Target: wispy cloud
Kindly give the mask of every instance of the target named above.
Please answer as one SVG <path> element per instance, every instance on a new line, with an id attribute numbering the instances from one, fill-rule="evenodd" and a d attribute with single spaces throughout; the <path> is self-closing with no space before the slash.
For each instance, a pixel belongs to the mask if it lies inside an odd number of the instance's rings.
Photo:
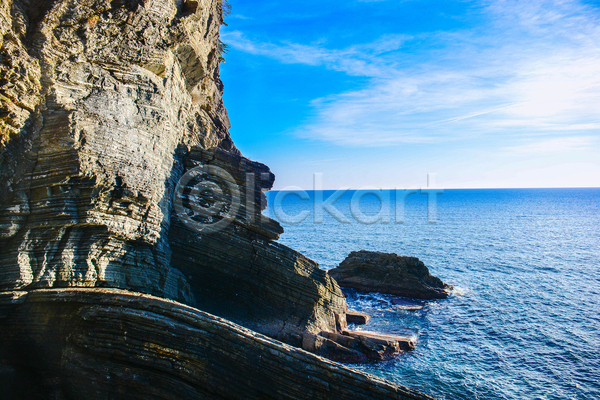
<path id="1" fill-rule="evenodd" d="M 228 16 L 227 15 L 227 19 L 233 19 L 246 20 L 250 20 L 253 18 L 240 14 L 232 14 Z"/>
<path id="2" fill-rule="evenodd" d="M 266 56 L 287 64 L 302 64 L 314 66 L 321 66 L 355 76 L 380 77 L 389 76 L 390 69 L 386 59 L 377 58 L 385 53 L 398 50 L 410 37 L 403 35 L 393 35 L 385 36 L 372 43 L 356 45 L 343 49 L 329 49 L 319 46 L 285 42 L 281 43 L 259 42 L 248 39 L 242 32 L 234 31 L 222 35 L 225 42 L 233 48 L 252 54 Z"/>
<path id="3" fill-rule="evenodd" d="M 564 153 L 589 149 L 593 145 L 597 142 L 597 138 L 590 136 L 577 136 L 575 137 L 561 137 L 547 140 L 535 141 L 522 145 L 504 148 L 504 150 L 513 153 L 547 154 Z"/>
<path id="4" fill-rule="evenodd" d="M 224 40 L 235 49 L 272 58 L 284 63 L 304 64 L 369 78 L 371 83 L 366 88 L 332 95 L 312 101 L 313 115 L 294 132 L 302 136 L 348 146 L 384 146 L 397 143 L 449 140 L 498 134 L 537 137 L 547 135 L 549 139 L 527 148 L 537 151 L 559 148 L 561 143 L 574 150 L 585 148 L 584 139 L 600 133 L 600 11 L 576 1 L 547 2 L 494 1 L 480 5 L 487 24 L 484 29 L 427 33 L 415 37 L 400 35 L 385 36 L 374 42 L 334 50 L 321 45 L 284 42 L 278 43 L 256 41 L 239 32 L 228 33 Z M 564 135 L 575 137 L 570 143 Z"/>

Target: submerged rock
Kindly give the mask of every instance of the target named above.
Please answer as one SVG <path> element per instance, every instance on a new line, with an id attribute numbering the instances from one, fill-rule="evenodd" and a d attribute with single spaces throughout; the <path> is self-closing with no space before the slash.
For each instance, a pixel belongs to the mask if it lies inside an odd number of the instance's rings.
<path id="1" fill-rule="evenodd" d="M 415 257 L 404 257 L 396 254 L 362 250 L 357 252 L 353 251 L 348 256 L 339 266 L 327 272 L 338 282 L 340 286 L 367 292 L 376 292 L 420 299 L 433 299 L 446 298 L 453 286 L 446 284 L 436 277 L 431 275 L 425 264 Z"/>
<path id="2" fill-rule="evenodd" d="M 399 298 L 395 298 L 391 300 L 391 304 L 398 306 L 397 308 L 399 308 L 410 311 L 415 311 L 423 309 L 423 304 L 418 303 L 408 300 Z"/>

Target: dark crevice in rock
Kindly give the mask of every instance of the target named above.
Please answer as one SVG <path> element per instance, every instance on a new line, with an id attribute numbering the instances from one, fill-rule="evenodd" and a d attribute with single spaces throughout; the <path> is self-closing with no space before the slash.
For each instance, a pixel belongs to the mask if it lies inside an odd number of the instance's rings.
<path id="1" fill-rule="evenodd" d="M 209 35 L 211 26 L 213 19 L 213 15 L 211 14 L 208 18 L 206 26 L 205 34 L 204 35 L 204 39 L 207 39 L 208 35 Z"/>
<path id="2" fill-rule="evenodd" d="M 25 12 L 29 23 L 28 26 L 26 40 L 30 43 L 28 44 L 33 44 L 34 37 L 33 36 L 38 30 L 41 22 L 51 8 L 53 7 L 57 0 L 24 0 L 20 2 L 23 6 L 22 10 Z"/>
<path id="3" fill-rule="evenodd" d="M 111 6 L 110 10 L 112 11 L 116 11 L 117 12 L 123 9 L 124 9 L 129 12 L 133 12 L 137 10 L 143 3 L 143 0 L 113 0 L 110 2 Z"/>

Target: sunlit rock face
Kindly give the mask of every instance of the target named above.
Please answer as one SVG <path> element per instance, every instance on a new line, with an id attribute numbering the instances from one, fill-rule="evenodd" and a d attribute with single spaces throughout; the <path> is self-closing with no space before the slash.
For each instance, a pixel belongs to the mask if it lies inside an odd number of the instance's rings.
<path id="1" fill-rule="evenodd" d="M 139 0 L 4 0 L 0 6 L 0 147 L 0 290 L 28 290 L 57 287 L 114 287 L 160 296 L 211 310 L 267 334 L 291 340 L 305 332 L 338 331 L 345 327 L 346 302 L 337 284 L 310 259 L 274 241 L 283 230 L 276 222 L 259 215 L 264 207 L 264 191 L 272 187 L 274 176 L 267 167 L 242 157 L 228 134 L 229 122 L 223 103 L 219 68 L 222 46 L 218 37 L 223 14 L 220 0 L 191 1 Z M 190 199 L 178 209 L 176 188 L 185 174 L 208 164 L 226 172 L 239 194 L 240 205 L 222 229 L 208 232 L 197 227 L 207 221 L 186 217 Z"/>

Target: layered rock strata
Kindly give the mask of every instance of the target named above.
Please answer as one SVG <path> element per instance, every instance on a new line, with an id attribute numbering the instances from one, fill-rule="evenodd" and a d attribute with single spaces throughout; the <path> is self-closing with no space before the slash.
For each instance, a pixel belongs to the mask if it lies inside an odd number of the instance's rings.
<path id="1" fill-rule="evenodd" d="M 44 289 L 28 292 L 10 292 L 0 295 L 0 377 L 3 381 L 3 399 L 104 399 L 108 398 L 147 399 L 325 399 L 431 399 L 427 396 L 367 374 L 353 370 L 259 334 L 223 319 L 184 305 L 159 298 L 112 289 Z"/>
<path id="2" fill-rule="evenodd" d="M 340 333 L 328 332 L 322 332 L 318 335 L 304 334 L 303 339 L 302 348 L 311 352 L 333 360 L 348 363 L 361 363 L 369 361 L 382 361 L 391 359 L 406 351 L 415 350 L 416 337 L 412 336 L 404 336 L 364 331 L 344 331 Z"/>
<path id="3" fill-rule="evenodd" d="M 446 298 L 449 294 L 452 287 L 430 273 L 425 264 L 415 257 L 404 257 L 396 254 L 362 250 L 352 252 L 335 268 L 327 271 L 341 286 L 367 292 L 375 292 L 395 295 L 418 299 L 433 299 Z"/>
<path id="4" fill-rule="evenodd" d="M 229 179 L 240 192 L 241 200 L 234 213 L 230 207 L 228 212 L 232 214 L 231 223 L 221 225 L 217 231 L 212 231 L 213 223 L 206 223 L 203 215 L 185 207 L 193 192 L 179 191 L 177 195 L 183 197 L 181 212 L 175 213 L 169 233 L 169 243 L 172 251 L 171 265 L 176 266 L 187 277 L 198 308 L 225 317 L 257 331 L 297 345 L 301 345 L 303 333 L 338 332 L 345 328 L 347 304 L 337 283 L 313 261 L 289 248 L 271 240 L 278 237 L 281 229 L 277 223 L 261 215 L 260 211 L 265 206 L 264 193 L 254 188 L 271 187 L 274 176 L 264 165 L 252 162 L 242 157 L 219 150 L 214 153 L 195 148 L 185 155 L 181 164 L 186 172 L 201 166 L 209 166 L 220 172 L 219 178 L 215 174 L 198 177 L 204 181 L 213 182 L 221 187 L 228 186 L 219 180 Z M 191 201 L 209 204 L 220 203 L 228 206 L 230 200 L 224 192 L 219 199 L 200 194 Z M 216 223 L 227 222 L 222 218 Z"/>
<path id="5" fill-rule="evenodd" d="M 170 265 L 169 231 L 173 188 L 177 182 L 175 148 L 182 145 L 237 152 L 227 132 L 229 122 L 221 98 L 222 85 L 218 77 L 220 8 L 217 1 L 192 2 L 152 0 L 64 0 L 58 1 L 8 0 L 2 2 L 3 35 L 0 92 L 4 128 L 0 175 L 0 290 L 62 286 L 118 287 L 169 297 L 190 304 L 194 301 L 185 277 Z"/>

